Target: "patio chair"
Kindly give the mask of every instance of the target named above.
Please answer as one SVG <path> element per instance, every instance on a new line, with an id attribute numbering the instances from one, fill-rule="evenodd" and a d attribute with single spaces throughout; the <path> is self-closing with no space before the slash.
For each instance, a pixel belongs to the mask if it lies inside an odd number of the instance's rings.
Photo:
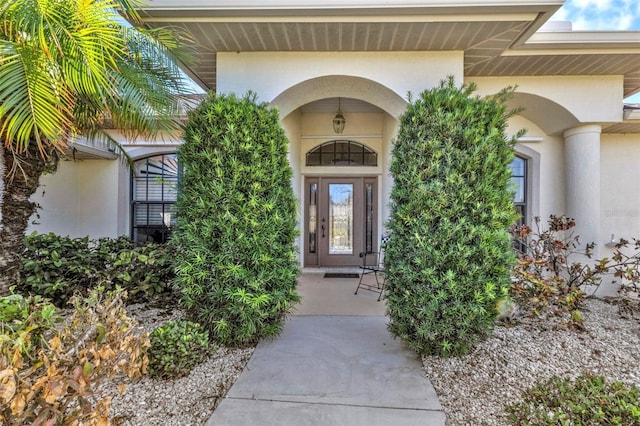
<path id="1" fill-rule="evenodd" d="M 361 251 L 360 256 L 363 260 L 363 264 L 359 267 L 362 271 L 360 275 L 360 279 L 354 294 L 358 295 L 358 290 L 362 289 L 378 293 L 378 301 L 380 301 L 382 296 L 386 280 L 384 273 L 384 250 L 389 238 L 386 236 L 382 238 L 379 247 L 378 252 L 367 253 Z M 372 273 L 376 282 L 365 282 L 365 276 L 370 276 Z"/>

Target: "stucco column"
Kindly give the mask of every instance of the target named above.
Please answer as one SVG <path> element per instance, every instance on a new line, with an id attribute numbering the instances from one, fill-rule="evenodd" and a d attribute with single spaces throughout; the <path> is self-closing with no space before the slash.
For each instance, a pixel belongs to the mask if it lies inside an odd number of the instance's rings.
<path id="1" fill-rule="evenodd" d="M 580 236 L 580 241 L 583 245 L 594 241 L 599 248 L 603 243 L 600 239 L 600 146 L 601 125 L 585 125 L 570 129 L 564 132 L 565 148 L 565 184 L 566 216 L 575 218 L 576 222 L 575 234 Z"/>

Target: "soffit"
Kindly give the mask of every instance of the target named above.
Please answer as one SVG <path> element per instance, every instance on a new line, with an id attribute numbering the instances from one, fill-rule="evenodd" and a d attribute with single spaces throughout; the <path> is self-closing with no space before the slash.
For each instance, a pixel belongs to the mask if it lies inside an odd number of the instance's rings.
<path id="1" fill-rule="evenodd" d="M 388 0 L 326 0 L 322 2 L 309 0 L 261 2 L 249 0 L 222 1 L 200 0 L 154 0 L 145 12 L 145 22 L 150 26 L 174 26 L 192 33 L 197 64 L 186 72 L 204 87 L 216 89 L 216 52 L 289 51 L 464 51 L 465 75 L 470 76 L 624 75 L 624 97 L 640 92 L 640 32 L 599 32 L 561 31 L 535 32 L 562 4 L 563 0 L 508 0 L 449 2 L 430 0 L 407 2 Z"/>
<path id="2" fill-rule="evenodd" d="M 466 62 L 465 67 L 465 76 L 494 76 L 507 77 L 511 76 L 598 75 L 624 75 L 624 97 L 630 96 L 640 89 L 640 46 L 636 52 L 616 53 L 594 53 L 584 52 L 580 54 L 571 53 L 557 54 L 537 54 L 517 56 L 503 56 L 491 58 L 485 61 L 473 64 Z"/>
<path id="3" fill-rule="evenodd" d="M 472 66 L 479 64 L 499 55 L 512 44 L 529 25 L 528 21 L 504 22 L 194 22 L 170 23 L 186 30 L 194 38 L 197 63 L 190 71 L 210 88 L 215 87 L 215 70 L 216 52 L 305 51 L 340 51 L 344 52 L 371 51 L 464 51 L 466 63 Z M 157 25 L 169 25 L 158 21 Z"/>
<path id="4" fill-rule="evenodd" d="M 607 126 L 603 126 L 602 133 L 611 134 L 640 134 L 640 120 L 635 120 L 631 121 L 626 121 L 622 123 L 618 123 Z"/>
<path id="5" fill-rule="evenodd" d="M 526 76 L 565 75 L 624 75 L 624 97 L 630 96 L 640 90 L 640 32 L 634 31 L 624 32 L 570 31 L 568 32 L 539 32 L 531 36 L 526 42 L 516 45 L 497 56 L 490 58 L 483 62 L 465 63 L 465 74 L 471 76 Z"/>
<path id="6" fill-rule="evenodd" d="M 192 35 L 198 64 L 187 71 L 191 76 L 209 88 L 215 88 L 216 52 L 302 51 L 464 51 L 467 64 L 472 67 L 497 56 L 541 25 L 545 17 L 557 10 L 564 1 L 558 0 L 528 1 L 498 0 L 488 1 L 468 0 L 463 3 L 428 1 L 413 2 L 383 1 L 330 1 L 325 4 L 306 0 L 288 6 L 281 2 L 269 2 L 270 5 L 282 3 L 279 7 L 250 7 L 251 1 L 241 1 L 226 5 L 205 0 L 189 0 L 185 3 L 174 0 L 155 0 L 144 13 L 146 25 L 152 26 L 172 26 L 182 28 Z"/>

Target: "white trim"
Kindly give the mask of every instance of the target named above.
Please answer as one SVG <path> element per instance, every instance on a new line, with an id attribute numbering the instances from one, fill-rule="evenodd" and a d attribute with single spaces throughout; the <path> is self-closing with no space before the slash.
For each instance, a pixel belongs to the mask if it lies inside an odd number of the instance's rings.
<path id="1" fill-rule="evenodd" d="M 541 154 L 533 149 L 519 143 L 514 147 L 516 155 L 527 160 L 526 174 L 526 189 L 525 187 L 526 211 L 527 225 L 532 226 L 533 224 L 533 218 L 540 216 L 540 195 L 541 190 L 540 181 L 541 175 L 540 171 L 541 165 Z"/>
<path id="2" fill-rule="evenodd" d="M 162 155 L 175 154 L 177 146 L 157 146 L 130 147 L 126 150 L 127 154 L 135 161 L 145 158 L 158 155 Z"/>
<path id="3" fill-rule="evenodd" d="M 590 44 L 594 44 L 599 45 L 604 44 L 627 45 L 634 45 L 636 46 L 640 44 L 640 31 L 564 31 L 550 32 L 544 31 L 533 34 L 523 47 L 532 47 L 536 45 L 563 44 L 579 45 Z"/>
<path id="4" fill-rule="evenodd" d="M 486 8 L 496 7 L 507 8 L 534 8 L 538 10 L 544 10 L 550 7 L 561 7 L 565 0 L 474 0 L 454 1 L 432 0 L 399 1 L 385 0 L 326 0 L 322 1 L 314 0 L 273 0 L 267 3 L 255 0 L 232 0 L 225 2 L 221 1 L 213 3 L 209 0 L 155 0 L 146 6 L 146 10 L 172 10 L 177 8 L 181 10 L 200 9 L 227 11 L 245 10 L 249 11 L 260 10 L 278 10 L 283 9 L 287 10 L 306 9 L 369 9 L 373 8 L 386 9 L 433 8 L 462 8 L 466 7 L 475 8 L 481 7 Z"/>
<path id="5" fill-rule="evenodd" d="M 542 49 L 527 49 L 526 47 L 515 50 L 506 50 L 500 55 L 506 57 L 533 56 L 546 56 L 555 55 L 574 56 L 597 55 L 605 55 L 622 54 L 635 55 L 639 54 L 640 44 L 639 42 L 637 47 L 630 46 L 625 48 L 606 48 L 606 46 L 599 48 L 585 48 L 578 45 L 571 47 L 550 49 L 552 48 Z"/>
<path id="6" fill-rule="evenodd" d="M 544 139 L 543 137 L 535 136 L 523 136 L 518 138 L 515 140 L 519 143 L 539 143 L 543 141 Z"/>
<path id="7" fill-rule="evenodd" d="M 382 139 L 382 134 L 373 135 L 369 134 L 370 135 L 352 135 L 336 134 L 331 135 L 303 135 L 298 138 L 302 140 L 325 139 L 329 139 L 326 141 L 341 140 L 351 140 L 355 138 L 362 139 Z"/>
<path id="8" fill-rule="evenodd" d="M 624 121 L 625 123 L 630 122 L 634 125 L 636 123 L 632 123 L 633 121 L 640 120 L 640 110 L 634 110 L 626 109 L 628 110 L 624 110 Z"/>
<path id="9" fill-rule="evenodd" d="M 537 17 L 537 13 L 512 13 L 510 14 L 480 14 L 458 15 L 453 14 L 399 15 L 369 16 L 328 16 L 324 15 L 314 16 L 251 16 L 250 18 L 243 16 L 191 16 L 169 17 L 148 17 L 144 19 L 145 22 L 178 23 L 303 23 L 409 23 L 417 22 L 422 23 L 431 22 L 435 23 L 460 22 L 493 22 L 532 21 Z"/>
<path id="10" fill-rule="evenodd" d="M 95 146 L 88 145 L 82 142 L 75 142 L 70 144 L 69 143 L 69 148 L 74 149 L 79 152 L 80 152 L 98 157 L 102 159 L 113 160 L 117 159 L 118 155 L 115 152 L 101 148 L 93 147 Z"/>

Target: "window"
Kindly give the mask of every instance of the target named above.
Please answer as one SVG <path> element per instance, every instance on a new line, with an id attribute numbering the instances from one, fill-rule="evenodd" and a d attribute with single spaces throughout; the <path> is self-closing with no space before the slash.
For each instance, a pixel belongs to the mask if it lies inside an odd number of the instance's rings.
<path id="1" fill-rule="evenodd" d="M 362 144 L 353 141 L 341 140 L 335 140 L 317 146 L 307 153 L 306 158 L 306 166 L 377 166 L 377 154 L 369 148 Z"/>
<path id="2" fill-rule="evenodd" d="M 514 190 L 513 200 L 515 208 L 519 216 L 516 224 L 521 225 L 526 224 L 527 200 L 527 160 L 517 155 L 510 164 L 512 186 Z M 513 249 L 517 252 L 524 252 L 526 249 L 526 241 L 515 237 L 513 241 Z"/>
<path id="3" fill-rule="evenodd" d="M 527 160 L 517 155 L 510 164 L 512 186 L 515 191 L 513 199 L 516 210 L 520 217 L 518 221 L 518 224 L 526 223 L 527 199 L 526 193 L 527 183 Z"/>
<path id="4" fill-rule="evenodd" d="M 135 242 L 153 242 L 162 243 L 166 242 L 170 234 L 171 228 L 175 223 L 175 206 L 177 195 L 177 187 L 179 171 L 176 154 L 163 154 L 142 159 L 135 162 L 131 185 L 131 236 Z"/>

